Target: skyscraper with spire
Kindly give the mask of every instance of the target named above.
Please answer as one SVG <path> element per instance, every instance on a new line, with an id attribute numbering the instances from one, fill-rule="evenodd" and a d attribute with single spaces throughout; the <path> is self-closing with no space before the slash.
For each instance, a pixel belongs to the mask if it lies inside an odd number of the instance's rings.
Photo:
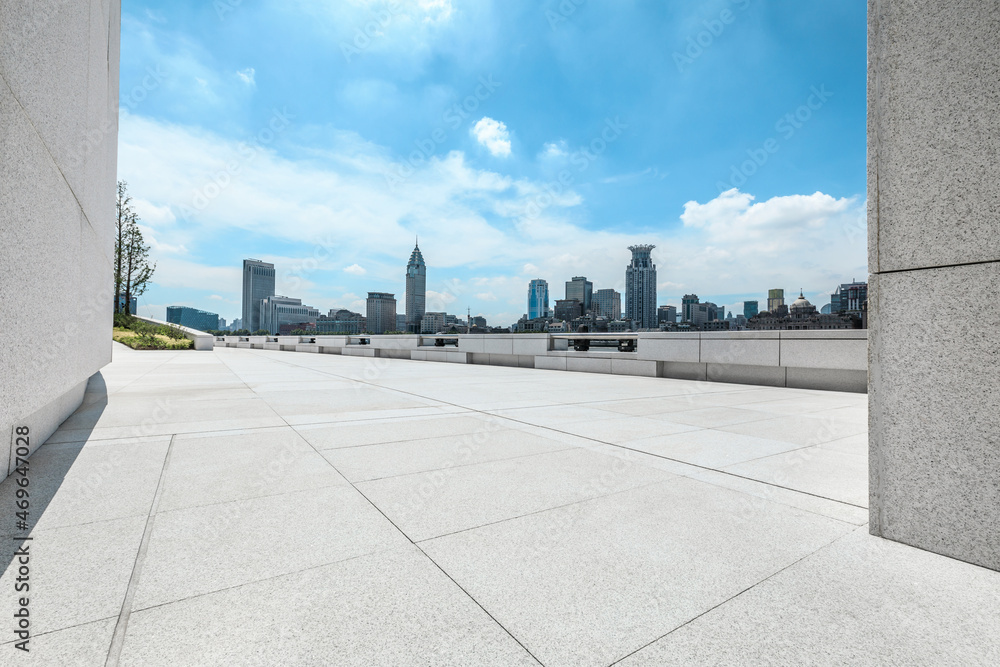
<path id="1" fill-rule="evenodd" d="M 640 329 L 656 329 L 657 323 L 656 267 L 651 258 L 651 252 L 655 245 L 635 245 L 628 248 L 632 253 L 632 260 L 626 269 L 626 318 L 631 319 L 635 328 Z"/>
<path id="2" fill-rule="evenodd" d="M 406 324 L 408 333 L 421 333 L 421 321 L 425 313 L 426 299 L 426 266 L 417 241 L 408 262 L 406 271 L 405 308 Z"/>

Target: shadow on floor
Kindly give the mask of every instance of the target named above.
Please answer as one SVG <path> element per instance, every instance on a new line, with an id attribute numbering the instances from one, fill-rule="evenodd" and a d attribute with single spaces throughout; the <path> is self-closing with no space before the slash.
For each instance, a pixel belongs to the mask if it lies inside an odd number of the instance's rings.
<path id="1" fill-rule="evenodd" d="M 102 375 L 99 371 L 89 379 L 83 401 L 70 417 L 77 416 L 74 432 L 80 436 L 70 443 L 50 444 L 43 443 L 30 456 L 27 476 L 28 486 L 20 486 L 17 480 L 23 476 L 14 473 L 0 483 L 0 568 L 0 574 L 5 573 L 21 543 L 11 538 L 24 536 L 33 530 L 62 485 L 65 478 L 99 420 L 108 403 L 107 385 Z M 17 515 L 20 511 L 15 503 L 25 498 L 17 496 L 19 491 L 26 491 L 29 504 L 26 523 L 18 524 L 25 518 Z M 85 413 L 85 419 L 79 419 Z"/>

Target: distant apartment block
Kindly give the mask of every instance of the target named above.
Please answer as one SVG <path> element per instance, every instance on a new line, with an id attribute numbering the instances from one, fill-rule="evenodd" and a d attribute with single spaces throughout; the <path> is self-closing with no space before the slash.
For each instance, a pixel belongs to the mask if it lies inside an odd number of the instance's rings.
<path id="1" fill-rule="evenodd" d="M 530 280 L 528 291 L 527 319 L 531 320 L 549 316 L 549 293 L 547 280 L 539 279 Z"/>
<path id="2" fill-rule="evenodd" d="M 635 245 L 628 248 L 632 253 L 632 259 L 626 270 L 626 319 L 631 319 L 637 329 L 652 329 L 657 328 L 656 267 L 651 258 L 651 252 L 655 245 Z"/>
<path id="3" fill-rule="evenodd" d="M 676 323 L 677 317 L 677 310 L 676 306 L 664 305 L 657 308 L 657 318 L 658 324 L 662 324 L 667 323 L 671 324 Z"/>
<path id="4" fill-rule="evenodd" d="M 184 306 L 168 306 L 166 309 L 166 321 L 170 323 L 201 331 L 215 330 L 221 328 L 219 322 L 219 316 L 215 313 Z"/>
<path id="5" fill-rule="evenodd" d="M 556 320 L 569 322 L 583 315 L 583 306 L 581 302 L 575 299 L 555 300 L 554 316 Z"/>
<path id="6" fill-rule="evenodd" d="M 565 283 L 565 299 L 570 300 L 574 299 L 580 302 L 585 313 L 591 311 L 592 307 L 593 287 L 593 283 L 589 281 L 583 276 L 578 276 L 573 278 Z"/>
<path id="7" fill-rule="evenodd" d="M 838 313 L 843 312 L 856 315 L 860 317 L 863 304 L 867 301 L 868 283 L 853 281 L 850 283 L 840 284 L 831 296 L 830 313 Z"/>
<path id="8" fill-rule="evenodd" d="M 261 301 L 259 308 L 260 320 L 259 329 L 267 330 L 273 335 L 279 334 L 283 326 L 290 330 L 300 328 L 304 329 L 314 327 L 319 315 L 319 311 L 311 306 L 302 304 L 300 299 L 281 296 L 269 296 Z"/>
<path id="9" fill-rule="evenodd" d="M 594 292 L 592 300 L 594 314 L 599 317 L 603 317 L 610 321 L 621 319 L 621 293 L 613 289 L 601 289 Z"/>
<path id="10" fill-rule="evenodd" d="M 337 334 L 356 335 L 364 332 L 366 325 L 366 318 L 361 314 L 345 309 L 331 309 L 326 316 L 321 316 L 316 320 L 316 327 L 317 333 Z"/>
<path id="11" fill-rule="evenodd" d="M 768 292 L 767 308 L 768 312 L 774 313 L 779 310 L 779 308 L 785 305 L 784 298 L 784 289 L 770 289 Z"/>
<path id="12" fill-rule="evenodd" d="M 683 322 L 691 322 L 693 317 L 693 309 L 699 302 L 699 297 L 695 294 L 687 294 L 682 297 L 682 310 L 681 314 Z"/>
<path id="13" fill-rule="evenodd" d="M 117 308 L 118 312 L 125 312 L 126 296 L 124 293 L 118 294 L 118 303 Z M 134 296 L 129 299 L 129 314 L 135 315 L 137 311 L 137 297 Z"/>
<path id="14" fill-rule="evenodd" d="M 396 300 L 393 293 L 369 292 L 366 305 L 367 311 L 367 332 L 373 334 L 382 334 L 395 330 L 396 320 Z"/>
<path id="15" fill-rule="evenodd" d="M 440 332 L 444 330 L 447 324 L 447 314 L 443 312 L 425 312 L 421 325 L 421 333 L 431 334 Z"/>
<path id="16" fill-rule="evenodd" d="M 243 264 L 242 319 L 243 327 L 252 332 L 264 328 L 261 323 L 261 302 L 265 299 L 275 295 L 275 270 L 273 264 L 254 259 L 244 259 Z"/>

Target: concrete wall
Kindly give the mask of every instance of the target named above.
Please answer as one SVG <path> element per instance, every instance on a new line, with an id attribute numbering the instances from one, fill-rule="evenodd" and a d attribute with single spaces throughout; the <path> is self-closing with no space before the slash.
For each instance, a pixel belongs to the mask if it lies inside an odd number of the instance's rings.
<path id="1" fill-rule="evenodd" d="M 863 330 L 848 331 L 803 331 L 668 333 L 639 333 L 635 352 L 620 352 L 613 348 L 592 347 L 587 353 L 568 349 L 567 340 L 542 334 L 452 335 L 443 337 L 458 344 L 435 347 L 436 336 L 399 335 L 395 336 L 238 337 L 232 336 L 219 337 L 214 344 L 221 346 L 328 353 L 357 356 L 495 365 L 581 372 L 602 373 L 858 392 L 867 390 L 867 332 Z"/>
<path id="2" fill-rule="evenodd" d="M 116 178 L 120 3 L 107 0 L 81 0 L 74 2 L 44 2 L 37 0 L 3 0 L 0 4 L 0 296 L 0 378 L 0 477 L 8 473 L 11 436 L 14 426 L 28 426 L 32 451 L 82 402 L 86 381 L 111 358 L 113 225 Z M 45 346 L 38 345 L 39 331 L 48 338 Z"/>
<path id="3" fill-rule="evenodd" d="M 1000 7 L 994 0 L 869 0 L 868 214 L 870 283 L 870 530 L 874 534 L 987 567 L 1000 570 L 1000 183 L 997 178 L 997 157 L 1000 153 Z"/>

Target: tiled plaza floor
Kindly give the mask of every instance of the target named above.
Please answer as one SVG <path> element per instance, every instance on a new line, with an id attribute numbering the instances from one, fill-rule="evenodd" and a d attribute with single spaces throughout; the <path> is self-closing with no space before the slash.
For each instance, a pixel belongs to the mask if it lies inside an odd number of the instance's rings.
<path id="1" fill-rule="evenodd" d="M 31 654 L 15 651 L 11 621 L 0 640 L 0 664 L 103 665 L 397 665 L 1000 664 L 1000 574 L 867 535 L 867 400 L 865 395 L 649 378 L 222 348 L 211 352 L 137 352 L 115 345 L 114 361 L 91 381 L 85 403 L 32 458 Z M 15 485 L 11 478 L 0 484 L 1 612 L 12 619 L 16 570 L 11 564 Z"/>

